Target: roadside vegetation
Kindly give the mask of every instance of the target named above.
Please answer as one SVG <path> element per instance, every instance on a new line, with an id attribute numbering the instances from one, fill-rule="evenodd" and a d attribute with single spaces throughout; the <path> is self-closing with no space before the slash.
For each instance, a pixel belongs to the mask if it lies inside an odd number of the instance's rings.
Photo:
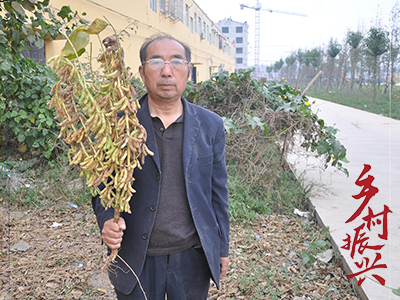
<path id="1" fill-rule="evenodd" d="M 298 49 L 286 57 L 279 60 L 266 67 L 266 81 L 273 80 L 279 80 L 283 78 L 293 86 L 303 88 L 321 71 L 321 74 L 314 83 L 308 94 L 320 98 L 398 119 L 400 118 L 399 106 L 400 80 L 398 71 L 400 55 L 400 2 L 396 1 L 387 20 L 383 19 L 382 15 L 377 12 L 377 16 L 366 26 L 357 28 L 349 28 L 342 41 L 333 36 L 327 44 L 309 49 Z"/>

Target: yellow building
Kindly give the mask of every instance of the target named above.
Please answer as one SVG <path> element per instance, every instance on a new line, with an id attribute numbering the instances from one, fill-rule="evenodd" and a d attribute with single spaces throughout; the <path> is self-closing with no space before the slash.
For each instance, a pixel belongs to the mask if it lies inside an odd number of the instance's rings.
<path id="1" fill-rule="evenodd" d="M 158 33 L 167 33 L 188 44 L 192 51 L 192 58 L 193 72 L 191 78 L 193 82 L 208 80 L 212 74 L 218 71 L 225 70 L 233 73 L 235 69 L 235 48 L 218 28 L 193 0 L 70 0 L 66 1 L 56 0 L 50 0 L 50 6 L 57 10 L 68 4 L 72 10 L 81 13 L 86 12 L 85 19 L 91 22 L 96 18 L 106 18 L 112 25 L 118 34 L 122 32 L 123 39 L 122 46 L 125 51 L 125 64 L 131 68 L 133 74 L 138 77 L 138 66 L 140 65 L 139 54 L 140 47 L 145 38 Z M 46 41 L 46 59 L 58 54 L 66 41 Z M 92 37 L 94 58 L 99 49 L 98 38 Z M 114 34 L 113 29 L 109 26 L 101 34 L 101 38 Z"/>

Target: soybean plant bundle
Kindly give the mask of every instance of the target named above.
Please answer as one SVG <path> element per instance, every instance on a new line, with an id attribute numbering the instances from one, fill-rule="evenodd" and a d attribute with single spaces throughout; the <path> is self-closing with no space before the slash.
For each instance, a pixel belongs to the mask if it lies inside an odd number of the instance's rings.
<path id="1" fill-rule="evenodd" d="M 140 168 L 147 154 L 154 155 L 145 145 L 147 134 L 143 126 L 139 124 L 136 114 L 140 104 L 136 99 L 136 93 L 129 81 L 131 75 L 125 67 L 123 50 L 115 37 L 111 36 L 103 40 L 105 50 L 98 59 L 104 69 L 104 82 L 87 83 L 84 72 L 69 59 L 61 56 L 54 61 L 54 66 L 60 80 L 53 87 L 53 97 L 50 103 L 50 108 L 55 108 L 57 112 L 56 119 L 61 118 L 61 131 L 59 136 L 70 146 L 68 154 L 70 164 L 79 165 L 82 170 L 80 175 L 86 177 L 86 183 L 91 189 L 93 195 L 100 194 L 102 205 L 107 209 L 111 207 L 115 209 L 114 221 L 118 220 L 120 210 L 130 212 L 129 200 L 135 191 L 132 187 L 134 168 Z M 98 188 L 101 183 L 105 186 L 102 190 Z"/>

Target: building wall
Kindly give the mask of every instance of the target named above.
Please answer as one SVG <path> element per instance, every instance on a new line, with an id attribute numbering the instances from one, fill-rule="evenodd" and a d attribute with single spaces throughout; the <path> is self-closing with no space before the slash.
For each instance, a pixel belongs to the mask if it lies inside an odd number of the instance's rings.
<path id="1" fill-rule="evenodd" d="M 248 66 L 248 26 L 247 22 L 243 23 L 234 21 L 230 19 L 225 19 L 218 22 L 217 25 L 219 28 L 236 47 L 235 52 L 235 61 L 236 59 L 235 68 L 237 70 L 247 70 Z"/>
<path id="2" fill-rule="evenodd" d="M 192 51 L 192 63 L 196 71 L 195 77 L 197 82 L 209 79 L 212 73 L 222 70 L 234 72 L 235 68 L 235 48 L 216 26 L 193 0 L 116 0 L 112 1 L 102 0 L 71 0 L 67 2 L 59 0 L 50 0 L 50 5 L 57 10 L 68 4 L 72 10 L 81 13 L 86 12 L 85 19 L 92 21 L 96 18 L 106 18 L 112 25 L 117 33 L 123 32 L 123 40 L 122 45 L 125 51 L 125 62 L 131 69 L 133 74 L 138 77 L 138 68 L 140 64 L 139 55 L 139 50 L 145 38 L 158 33 L 167 33 L 188 44 Z M 59 54 L 66 41 L 46 41 L 46 59 Z M 100 49 L 98 40 L 95 36 L 91 39 L 93 43 L 93 56 L 96 57 Z M 101 39 L 115 33 L 110 25 L 101 34 Z"/>

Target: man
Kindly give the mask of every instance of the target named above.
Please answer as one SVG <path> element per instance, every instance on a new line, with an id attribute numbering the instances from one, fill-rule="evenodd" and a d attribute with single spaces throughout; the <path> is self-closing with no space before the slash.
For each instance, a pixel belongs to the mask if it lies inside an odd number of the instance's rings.
<path id="1" fill-rule="evenodd" d="M 135 170 L 133 187 L 136 191 L 130 202 L 132 214 L 122 213 L 119 224 L 113 223 L 113 209 L 106 210 L 101 206 L 98 196 L 92 199 L 93 207 L 97 217 L 104 243 L 111 249 L 119 249 L 119 257 L 110 265 L 109 276 L 119 299 L 145 299 L 141 287 L 149 300 L 163 300 L 167 299 L 186 300 L 206 299 L 211 278 L 219 288 L 219 279 L 226 274 L 228 266 L 229 234 L 227 176 L 225 162 L 225 135 L 222 119 L 214 113 L 186 101 L 182 96 L 191 72 L 191 53 L 189 47 L 168 35 L 160 35 L 151 37 L 145 41 L 140 50 L 141 65 L 139 71 L 148 93 L 140 99 L 141 107 L 137 114 L 139 121 L 147 130 L 147 146 L 154 152 L 154 156 L 147 156 L 142 170 Z M 138 281 L 131 269 L 139 277 Z"/>

